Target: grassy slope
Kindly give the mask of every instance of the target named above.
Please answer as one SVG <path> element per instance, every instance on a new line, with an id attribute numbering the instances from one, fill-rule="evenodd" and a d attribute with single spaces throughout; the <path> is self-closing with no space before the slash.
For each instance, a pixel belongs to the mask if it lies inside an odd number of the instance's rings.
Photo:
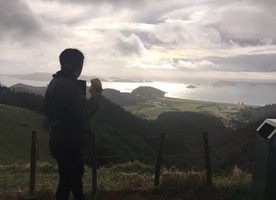
<path id="1" fill-rule="evenodd" d="M 43 116 L 39 114 L 26 109 L 11 106 L 0 104 L 0 125 L 1 129 L 0 136 L 0 164 L 27 163 L 30 159 L 31 134 L 32 130 L 36 130 L 38 135 L 39 141 L 39 158 L 44 161 L 50 161 L 52 160 L 49 154 L 48 147 L 48 135 L 47 131 L 43 127 Z"/>

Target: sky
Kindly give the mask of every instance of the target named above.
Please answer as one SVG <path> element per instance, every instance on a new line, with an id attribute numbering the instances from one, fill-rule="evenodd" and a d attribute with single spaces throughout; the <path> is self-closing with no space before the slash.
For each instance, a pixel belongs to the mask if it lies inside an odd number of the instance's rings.
<path id="1" fill-rule="evenodd" d="M 261 79 L 276 79 L 276 0 L 270 0 L 148 0 L 8 0 L 0 0 L 0 74 L 24 74 L 36 72 L 48 72 L 53 73 L 59 70 L 58 55 L 66 48 L 76 48 L 82 51 L 85 56 L 83 74 L 88 76 L 109 77 L 129 77 L 143 79 L 156 79 L 161 78 L 171 80 L 187 77 L 193 77 Z"/>

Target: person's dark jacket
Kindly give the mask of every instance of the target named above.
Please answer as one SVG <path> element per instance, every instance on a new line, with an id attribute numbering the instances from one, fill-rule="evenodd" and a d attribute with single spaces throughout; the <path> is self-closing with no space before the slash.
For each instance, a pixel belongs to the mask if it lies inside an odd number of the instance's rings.
<path id="1" fill-rule="evenodd" d="M 71 74 L 64 71 L 60 71 L 53 75 L 53 78 L 49 85 L 45 94 L 44 101 L 44 114 L 48 117 L 50 124 L 50 145 L 56 145 L 68 147 L 83 146 L 88 144 L 90 140 L 90 116 L 98 109 L 98 105 L 96 101 L 92 99 L 86 100 L 86 82 L 72 78 Z"/>

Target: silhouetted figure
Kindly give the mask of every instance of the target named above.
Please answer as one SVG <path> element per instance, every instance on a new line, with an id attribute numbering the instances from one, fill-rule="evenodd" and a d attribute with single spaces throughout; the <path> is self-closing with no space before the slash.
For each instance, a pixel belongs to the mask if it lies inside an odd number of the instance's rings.
<path id="1" fill-rule="evenodd" d="M 84 165 L 82 151 L 82 147 L 89 144 L 91 136 L 90 121 L 90 117 L 98 108 L 97 98 L 100 97 L 102 90 L 101 82 L 97 79 L 91 80 L 92 85 L 89 90 L 91 94 L 91 98 L 87 100 L 86 97 L 86 82 L 78 79 L 82 71 L 84 58 L 83 53 L 76 49 L 66 49 L 60 54 L 59 58 L 61 70 L 54 74 L 45 94 L 44 101 L 44 111 L 50 122 L 50 131 L 49 144 L 50 150 L 57 162 L 59 173 L 59 182 L 56 194 L 56 200 L 68 200 L 71 191 L 75 200 L 84 200 L 82 178 L 84 171 Z"/>

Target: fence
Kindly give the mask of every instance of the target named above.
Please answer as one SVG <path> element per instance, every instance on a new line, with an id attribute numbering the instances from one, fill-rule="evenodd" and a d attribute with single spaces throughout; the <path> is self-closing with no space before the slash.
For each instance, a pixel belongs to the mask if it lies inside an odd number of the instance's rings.
<path id="1" fill-rule="evenodd" d="M 29 192 L 30 199 L 34 196 L 35 190 L 36 166 L 36 162 L 38 158 L 38 152 L 39 148 L 38 144 L 37 133 L 34 129 L 31 133 L 31 148 L 30 165 L 30 169 Z M 92 132 L 92 140 L 90 150 L 91 150 L 92 168 L 92 192 L 94 195 L 97 191 L 97 159 L 98 161 L 97 153 L 96 136 L 96 132 Z M 157 148 L 155 167 L 154 186 L 158 188 L 160 181 L 160 169 L 162 164 L 162 160 L 164 156 L 163 154 L 165 135 L 166 135 L 163 131 L 160 135 L 158 149 Z M 211 166 L 209 146 L 208 137 L 208 132 L 202 132 L 204 147 L 204 153 L 206 169 L 206 181 L 208 185 L 212 185 L 212 170 Z"/>
<path id="2" fill-rule="evenodd" d="M 35 190 L 35 181 L 36 165 L 36 161 L 38 157 L 37 158 L 38 152 L 38 146 L 37 137 L 37 133 L 34 129 L 31 134 L 31 149 L 30 166 L 30 173 L 29 190 L 29 194 L 31 198 L 34 194 Z"/>

